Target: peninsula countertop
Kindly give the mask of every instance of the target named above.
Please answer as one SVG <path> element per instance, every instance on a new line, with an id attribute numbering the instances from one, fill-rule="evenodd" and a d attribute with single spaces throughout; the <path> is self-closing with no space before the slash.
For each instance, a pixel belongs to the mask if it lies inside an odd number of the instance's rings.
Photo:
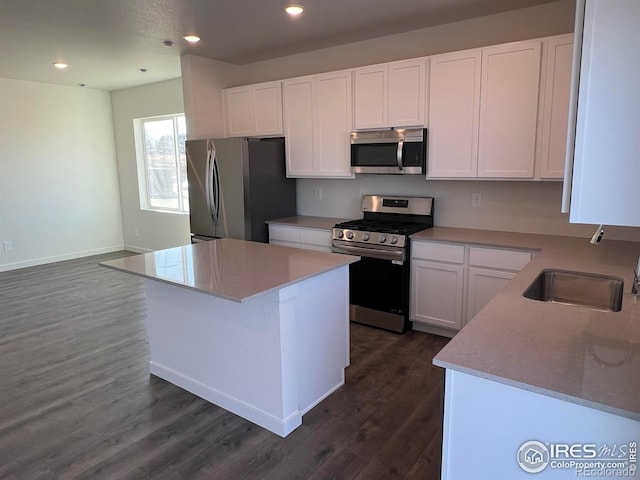
<path id="1" fill-rule="evenodd" d="M 307 250 L 224 238 L 101 262 L 101 265 L 117 270 L 238 302 L 242 302 L 259 295 L 296 283 L 357 261 L 360 257 Z"/>
<path id="2" fill-rule="evenodd" d="M 604 240 L 598 245 L 592 245 L 584 238 L 436 227 L 411 236 L 415 240 L 435 241 L 473 245 L 532 250 L 535 254 L 531 262 L 464 327 L 434 359 L 433 364 L 640 421 L 640 299 L 630 293 L 633 275 L 640 253 L 640 243 L 624 241 Z M 543 269 L 556 269 L 610 275 L 625 280 L 621 312 L 604 312 L 581 307 L 536 301 L 525 298 L 522 294 Z"/>

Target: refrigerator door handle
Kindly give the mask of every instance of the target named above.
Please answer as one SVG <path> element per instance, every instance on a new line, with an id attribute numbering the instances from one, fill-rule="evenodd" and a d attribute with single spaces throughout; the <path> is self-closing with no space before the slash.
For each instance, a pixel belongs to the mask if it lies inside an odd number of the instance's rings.
<path id="1" fill-rule="evenodd" d="M 212 143 L 207 150 L 207 161 L 206 168 L 207 172 L 206 179 L 206 186 L 205 184 L 207 205 L 214 227 L 214 234 L 215 232 L 216 225 L 215 210 L 215 194 L 214 190 L 215 188 L 213 175 L 215 158 L 215 149 Z"/>
<path id="2" fill-rule="evenodd" d="M 213 174 L 214 196 L 214 213 L 216 224 L 219 223 L 220 213 L 220 183 L 218 167 L 217 160 L 214 152 L 213 163 Z"/>

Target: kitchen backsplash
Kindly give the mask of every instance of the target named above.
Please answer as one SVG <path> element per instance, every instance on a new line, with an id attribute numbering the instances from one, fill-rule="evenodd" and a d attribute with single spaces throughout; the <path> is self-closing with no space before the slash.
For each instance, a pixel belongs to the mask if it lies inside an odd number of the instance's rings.
<path id="1" fill-rule="evenodd" d="M 568 215 L 560 213 L 562 182 L 455 181 L 427 181 L 421 176 L 360 175 L 355 179 L 298 179 L 298 215 L 338 217 L 343 218 L 361 218 L 360 199 L 363 194 L 373 194 L 431 196 L 435 198 L 434 225 L 440 226 L 585 237 L 591 237 L 595 226 L 569 223 Z M 610 239 L 640 241 L 640 228 L 616 227 L 606 227 L 605 238 Z M 472 207 L 472 196 L 477 193 L 481 194 L 481 207 Z"/>

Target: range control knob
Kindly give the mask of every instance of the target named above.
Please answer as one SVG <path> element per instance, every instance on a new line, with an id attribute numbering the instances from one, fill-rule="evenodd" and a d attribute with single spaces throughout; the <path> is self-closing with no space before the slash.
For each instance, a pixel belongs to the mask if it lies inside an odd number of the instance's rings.
<path id="1" fill-rule="evenodd" d="M 337 230 L 336 233 L 336 237 L 339 238 L 343 238 L 344 234 L 342 230 Z"/>
<path id="2" fill-rule="evenodd" d="M 398 238 L 395 236 L 393 236 L 390 241 L 391 244 L 396 244 L 398 242 Z"/>
<path id="3" fill-rule="evenodd" d="M 347 239 L 351 240 L 352 239 L 354 238 L 354 233 L 350 231 L 348 231 L 346 235 Z"/>
<path id="4" fill-rule="evenodd" d="M 370 235 L 368 233 L 364 233 L 362 237 L 363 242 L 364 241 L 368 241 L 370 239 Z"/>
<path id="5" fill-rule="evenodd" d="M 386 241 L 386 236 L 384 235 L 380 235 L 379 240 L 380 243 L 385 243 Z"/>

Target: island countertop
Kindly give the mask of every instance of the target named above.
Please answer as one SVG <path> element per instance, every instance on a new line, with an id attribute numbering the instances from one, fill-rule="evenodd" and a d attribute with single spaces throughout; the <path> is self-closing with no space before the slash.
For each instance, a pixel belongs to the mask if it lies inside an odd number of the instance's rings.
<path id="1" fill-rule="evenodd" d="M 535 254 L 531 262 L 466 325 L 434 359 L 433 364 L 640 421 L 640 298 L 630 294 L 633 274 L 640 252 L 640 243 L 604 239 L 600 245 L 592 245 L 584 238 L 436 227 L 412 236 L 412 240 L 419 240 L 533 250 Z M 554 269 L 610 275 L 625 280 L 621 312 L 604 312 L 581 307 L 536 301 L 523 297 L 523 293 L 543 269 Z"/>
<path id="2" fill-rule="evenodd" d="M 100 265 L 117 270 L 238 302 L 243 302 L 258 295 L 290 285 L 345 265 L 358 261 L 360 257 L 308 250 L 224 238 L 122 258 L 104 262 Z"/>

